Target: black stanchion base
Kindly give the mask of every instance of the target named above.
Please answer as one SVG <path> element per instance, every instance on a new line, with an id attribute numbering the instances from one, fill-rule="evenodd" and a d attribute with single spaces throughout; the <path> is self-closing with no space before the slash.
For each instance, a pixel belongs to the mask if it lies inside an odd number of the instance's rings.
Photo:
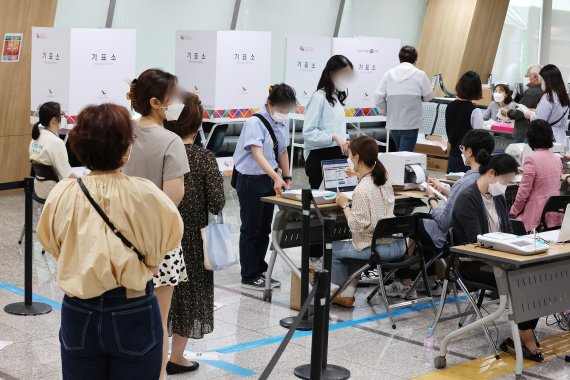
<path id="1" fill-rule="evenodd" d="M 299 324 L 297 328 L 297 330 L 304 331 L 308 331 L 312 330 L 313 325 L 313 321 L 310 317 L 306 319 L 302 319 Z M 280 320 L 280 325 L 285 328 L 290 329 L 294 322 L 296 318 L 297 317 L 288 317 Z"/>
<path id="2" fill-rule="evenodd" d="M 323 370 L 321 380 L 344 380 L 350 378 L 350 371 L 343 367 L 336 365 L 328 364 Z M 306 364 L 297 367 L 293 370 L 296 377 L 303 379 L 310 379 L 310 364 Z"/>
<path id="3" fill-rule="evenodd" d="M 23 302 L 17 302 L 19 303 L 14 303 L 7 305 L 4 309 L 6 313 L 17 315 L 28 316 L 41 315 L 46 314 L 52 311 L 52 307 L 47 304 L 38 302 L 34 302 L 30 305 L 27 305 Z"/>

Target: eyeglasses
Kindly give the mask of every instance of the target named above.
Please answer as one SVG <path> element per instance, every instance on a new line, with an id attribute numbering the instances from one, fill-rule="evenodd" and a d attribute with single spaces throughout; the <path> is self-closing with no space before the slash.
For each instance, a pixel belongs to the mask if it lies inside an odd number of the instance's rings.
<path id="1" fill-rule="evenodd" d="M 461 146 L 460 144 L 459 149 L 461 152 L 464 152 L 465 148 L 462 144 Z"/>

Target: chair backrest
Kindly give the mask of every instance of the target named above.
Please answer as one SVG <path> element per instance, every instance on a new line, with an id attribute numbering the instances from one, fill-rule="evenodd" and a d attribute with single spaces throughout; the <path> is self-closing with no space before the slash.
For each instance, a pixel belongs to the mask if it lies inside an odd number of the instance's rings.
<path id="1" fill-rule="evenodd" d="M 432 135 L 442 136 L 447 134 L 445 125 L 446 119 L 445 113 L 446 113 L 447 104 L 440 104 L 438 108 L 436 121 Z"/>
<path id="2" fill-rule="evenodd" d="M 523 222 L 519 220 L 511 218 L 510 223 L 512 228 L 513 234 L 521 236 L 527 234 L 527 232 Z"/>
<path id="3" fill-rule="evenodd" d="M 558 196 L 551 196 L 547 201 L 543 209 L 539 226 L 538 225 L 537 230 L 541 231 L 554 227 L 560 227 L 558 226 L 547 226 L 546 219 L 546 214 L 551 213 L 559 213 L 564 214 L 567 206 L 570 202 L 570 196 L 566 195 L 560 195 Z"/>
<path id="4" fill-rule="evenodd" d="M 371 262 L 375 262 L 377 258 L 376 248 L 378 239 L 389 238 L 404 239 L 408 237 L 413 237 L 417 229 L 417 217 L 414 215 L 409 215 L 407 216 L 399 216 L 391 218 L 387 218 L 379 220 L 374 230 L 371 245 Z M 402 234 L 396 238 L 395 234 Z"/>
<path id="5" fill-rule="evenodd" d="M 448 231 L 447 240 L 448 247 L 451 247 L 455 245 L 456 238 L 455 237 L 454 231 L 452 227 L 450 227 Z"/>
<path id="6" fill-rule="evenodd" d="M 31 160 L 32 167 L 35 175 L 35 179 L 40 182 L 47 181 L 52 181 L 59 182 L 59 178 L 53 166 L 42 164 L 32 161 Z"/>
<path id="7" fill-rule="evenodd" d="M 431 102 L 423 102 L 423 123 L 420 129 L 420 133 L 426 135 L 431 135 L 435 126 L 439 104 Z"/>
<path id="8" fill-rule="evenodd" d="M 208 136 L 207 144 L 206 148 L 214 153 L 214 154 L 218 152 L 222 146 L 229 125 L 218 125 L 210 131 L 211 136 Z"/>

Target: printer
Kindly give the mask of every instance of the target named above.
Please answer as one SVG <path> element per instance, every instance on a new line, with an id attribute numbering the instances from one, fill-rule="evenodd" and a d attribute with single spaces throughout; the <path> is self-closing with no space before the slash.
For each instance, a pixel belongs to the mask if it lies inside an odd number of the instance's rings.
<path id="1" fill-rule="evenodd" d="M 383 164 L 387 171 L 389 179 L 392 185 L 399 186 L 404 186 L 404 188 L 414 188 L 427 180 L 426 169 L 426 165 L 427 159 L 426 154 L 421 153 L 409 152 L 397 152 L 379 153 L 378 157 L 379 161 Z"/>

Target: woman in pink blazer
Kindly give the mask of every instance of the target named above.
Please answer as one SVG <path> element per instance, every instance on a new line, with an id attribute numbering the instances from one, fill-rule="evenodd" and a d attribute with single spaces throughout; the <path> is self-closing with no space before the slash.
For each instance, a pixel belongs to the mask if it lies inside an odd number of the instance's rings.
<path id="1" fill-rule="evenodd" d="M 543 120 L 536 120 L 531 122 L 527 134 L 527 140 L 529 145 L 534 152 L 528 155 L 524 161 L 524 171 L 517 194 L 516 199 L 510 211 L 519 220 L 523 222 L 527 231 L 531 231 L 539 225 L 542 212 L 545 204 L 550 196 L 560 195 L 560 179 L 562 171 L 562 162 L 560 157 L 549 150 L 553 145 L 553 133 L 549 123 Z M 560 226 L 562 219 L 562 214 L 548 214 L 546 220 L 548 226 Z"/>

